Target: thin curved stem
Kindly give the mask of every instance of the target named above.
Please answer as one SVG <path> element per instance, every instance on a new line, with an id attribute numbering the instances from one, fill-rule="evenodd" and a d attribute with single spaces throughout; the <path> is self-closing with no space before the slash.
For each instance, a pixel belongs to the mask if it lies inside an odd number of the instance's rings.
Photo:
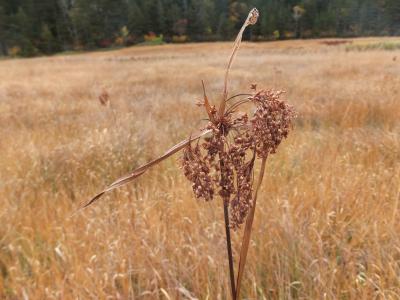
<path id="1" fill-rule="evenodd" d="M 252 96 L 252 94 L 244 93 L 240 94 L 237 94 L 233 96 L 232 96 L 225 101 L 227 102 L 237 97 L 242 96 Z"/>
<path id="2" fill-rule="evenodd" d="M 224 82 L 224 87 L 222 97 L 220 102 L 218 114 L 221 119 L 222 115 L 224 117 L 226 100 L 228 95 L 228 82 L 229 72 L 230 70 L 238 49 L 239 49 L 242 39 L 243 33 L 247 26 L 250 25 L 249 21 L 252 16 L 253 18 L 253 10 L 252 10 L 247 17 L 247 18 L 243 24 L 236 38 L 228 63 L 225 73 Z"/>
<path id="3" fill-rule="evenodd" d="M 182 141 L 171 148 L 164 153 L 164 154 L 157 158 L 134 170 L 130 173 L 118 179 L 88 201 L 81 205 L 78 211 L 89 206 L 102 197 L 105 193 L 115 189 L 127 183 L 132 181 L 146 172 L 150 168 L 155 165 L 156 165 L 167 158 L 181 150 L 193 141 L 197 140 L 207 134 L 211 132 L 211 130 L 203 130 L 203 131 L 189 138 Z"/>
<path id="4" fill-rule="evenodd" d="M 247 98 L 245 99 L 240 100 L 231 106 L 227 109 L 226 114 L 228 114 L 241 105 L 246 103 L 252 100 L 248 98 Z"/>

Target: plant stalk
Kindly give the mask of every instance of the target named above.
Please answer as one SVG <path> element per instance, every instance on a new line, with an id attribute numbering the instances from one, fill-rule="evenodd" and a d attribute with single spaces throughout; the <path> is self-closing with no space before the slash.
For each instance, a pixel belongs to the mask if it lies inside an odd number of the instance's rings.
<path id="1" fill-rule="evenodd" d="M 233 299 L 240 299 L 240 291 L 242 279 L 248 251 L 253 223 L 257 198 L 259 189 L 261 185 L 265 171 L 266 163 L 267 158 L 263 158 L 262 161 L 260 171 L 256 188 L 255 193 L 253 199 L 253 205 L 250 211 L 246 221 L 244 232 L 241 249 L 240 254 L 239 265 L 237 279 L 235 298 Z"/>
<path id="2" fill-rule="evenodd" d="M 223 199 L 224 213 L 225 226 L 226 236 L 227 250 L 229 265 L 230 278 L 231 290 L 232 300 L 236 300 L 236 291 L 234 273 L 233 257 L 232 252 L 231 239 L 230 235 L 229 218 L 228 210 L 229 200 L 227 199 Z"/>
<path id="3" fill-rule="evenodd" d="M 230 231 L 229 220 L 229 208 L 230 192 L 229 194 L 224 185 L 226 181 L 226 173 L 222 170 L 224 170 L 224 160 L 222 159 L 224 154 L 224 147 L 223 145 L 219 151 L 220 166 L 221 174 L 222 192 L 222 196 L 224 212 L 225 229 L 226 235 L 226 241 L 227 251 L 229 266 L 230 280 L 232 300 L 236 300 L 235 274 L 234 269 L 232 250 Z"/>
<path id="4" fill-rule="evenodd" d="M 226 101 L 228 97 L 228 82 L 229 72 L 237 52 L 240 46 L 242 39 L 243 33 L 246 28 L 246 27 L 250 25 L 249 21 L 252 16 L 252 14 L 253 10 L 252 10 L 243 24 L 236 38 L 229 60 L 225 73 L 223 94 L 220 102 L 218 114 L 220 119 L 221 118 L 223 117 L 225 111 Z"/>

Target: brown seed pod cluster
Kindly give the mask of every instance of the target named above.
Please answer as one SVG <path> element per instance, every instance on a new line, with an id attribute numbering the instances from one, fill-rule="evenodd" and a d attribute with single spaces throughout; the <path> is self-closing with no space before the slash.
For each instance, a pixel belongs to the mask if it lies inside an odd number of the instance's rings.
<path id="1" fill-rule="evenodd" d="M 237 230 L 244 221 L 252 205 L 253 185 L 253 170 L 256 157 L 265 158 L 270 154 L 274 154 L 282 140 L 287 137 L 295 114 L 290 106 L 280 98 L 283 92 L 270 90 L 262 90 L 244 99 L 238 101 L 230 106 L 235 109 L 228 109 L 224 116 L 208 124 L 207 129 L 211 129 L 211 135 L 203 139 L 201 147 L 189 144 L 184 151 L 182 162 L 185 176 L 192 182 L 195 195 L 198 199 L 212 200 L 214 195 L 220 195 L 224 200 L 229 202 L 230 212 L 230 227 Z M 256 108 L 251 118 L 245 113 L 235 112 L 244 103 L 252 103 Z"/>
<path id="2" fill-rule="evenodd" d="M 237 192 L 233 198 L 230 203 L 230 217 L 231 221 L 230 223 L 232 228 L 237 229 L 244 221 L 247 215 L 249 210 L 252 206 L 252 197 L 253 193 L 252 182 L 253 177 L 254 157 L 251 160 L 241 166 L 237 171 L 237 179 L 236 177 L 237 185 Z"/>
<path id="3" fill-rule="evenodd" d="M 184 174 L 189 180 L 193 182 L 192 186 L 194 194 L 198 198 L 202 198 L 207 201 L 208 201 L 213 199 L 214 191 L 212 180 L 210 176 L 210 165 L 207 160 L 203 158 L 198 144 L 194 147 L 189 146 L 184 149 L 183 154 L 183 166 Z"/>
<path id="4" fill-rule="evenodd" d="M 270 154 L 274 154 L 282 140 L 287 137 L 289 132 L 292 127 L 292 119 L 296 116 L 291 106 L 290 106 L 279 98 L 284 93 L 281 91 L 267 91 L 263 90 L 253 96 L 252 101 L 256 104 L 257 108 L 251 121 L 252 126 L 251 127 L 257 154 L 261 158 L 266 158 Z"/>

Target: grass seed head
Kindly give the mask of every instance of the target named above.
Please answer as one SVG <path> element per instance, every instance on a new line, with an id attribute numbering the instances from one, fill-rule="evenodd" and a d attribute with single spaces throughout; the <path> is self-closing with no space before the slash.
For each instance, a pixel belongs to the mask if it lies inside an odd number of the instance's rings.
<path id="1" fill-rule="evenodd" d="M 193 147 L 189 144 L 183 151 L 183 166 L 184 174 L 188 180 L 192 181 L 192 187 L 196 198 L 202 198 L 207 201 L 213 200 L 214 192 L 213 182 L 210 174 L 210 165 L 207 160 L 204 159 L 200 150 L 199 145 Z"/>
<path id="2" fill-rule="evenodd" d="M 291 106 L 281 99 L 282 91 L 260 90 L 244 100 L 239 100 L 231 106 L 238 108 L 246 103 L 252 103 L 256 108 L 250 119 L 245 112 L 233 112 L 228 110 L 222 118 L 217 118 L 214 123 L 210 121 L 206 128 L 211 131 L 211 135 L 201 140 L 201 147 L 188 145 L 184 151 L 183 158 L 183 167 L 185 176 L 192 182 L 196 198 L 203 198 L 208 201 L 212 199 L 215 194 L 219 195 L 230 204 L 230 227 L 237 230 L 245 220 L 249 210 L 252 206 L 253 185 L 253 171 L 255 158 L 267 158 L 269 154 L 275 153 L 282 140 L 288 136 L 295 114 Z M 214 175 L 219 180 L 212 180 L 210 174 Z"/>
<path id="3" fill-rule="evenodd" d="M 257 22 L 259 16 L 259 12 L 258 12 L 257 8 L 253 8 L 250 12 L 248 17 L 248 21 L 247 21 L 249 25 L 255 25 Z"/>
<path id="4" fill-rule="evenodd" d="M 287 137 L 292 125 L 292 121 L 295 115 L 293 108 L 280 98 L 283 92 L 279 91 L 267 91 L 263 90 L 252 96 L 252 101 L 256 104 L 257 108 L 251 120 L 252 128 L 252 133 L 258 157 L 265 158 L 270 154 L 275 153 L 282 140 Z"/>

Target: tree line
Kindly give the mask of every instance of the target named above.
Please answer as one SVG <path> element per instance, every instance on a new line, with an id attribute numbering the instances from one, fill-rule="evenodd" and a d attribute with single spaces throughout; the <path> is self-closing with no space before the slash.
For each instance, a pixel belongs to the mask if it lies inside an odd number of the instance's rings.
<path id="1" fill-rule="evenodd" d="M 147 43 L 212 41 L 232 39 L 240 27 L 251 7 L 257 7 L 260 11 L 260 21 L 246 33 L 245 39 L 258 40 L 328 37 L 343 37 L 381 35 L 400 35 L 400 0 L 244 0 L 240 1 L 224 0 L 0 0 L 0 55 L 31 56 L 56 53 L 62 51 L 91 49 Z"/>

